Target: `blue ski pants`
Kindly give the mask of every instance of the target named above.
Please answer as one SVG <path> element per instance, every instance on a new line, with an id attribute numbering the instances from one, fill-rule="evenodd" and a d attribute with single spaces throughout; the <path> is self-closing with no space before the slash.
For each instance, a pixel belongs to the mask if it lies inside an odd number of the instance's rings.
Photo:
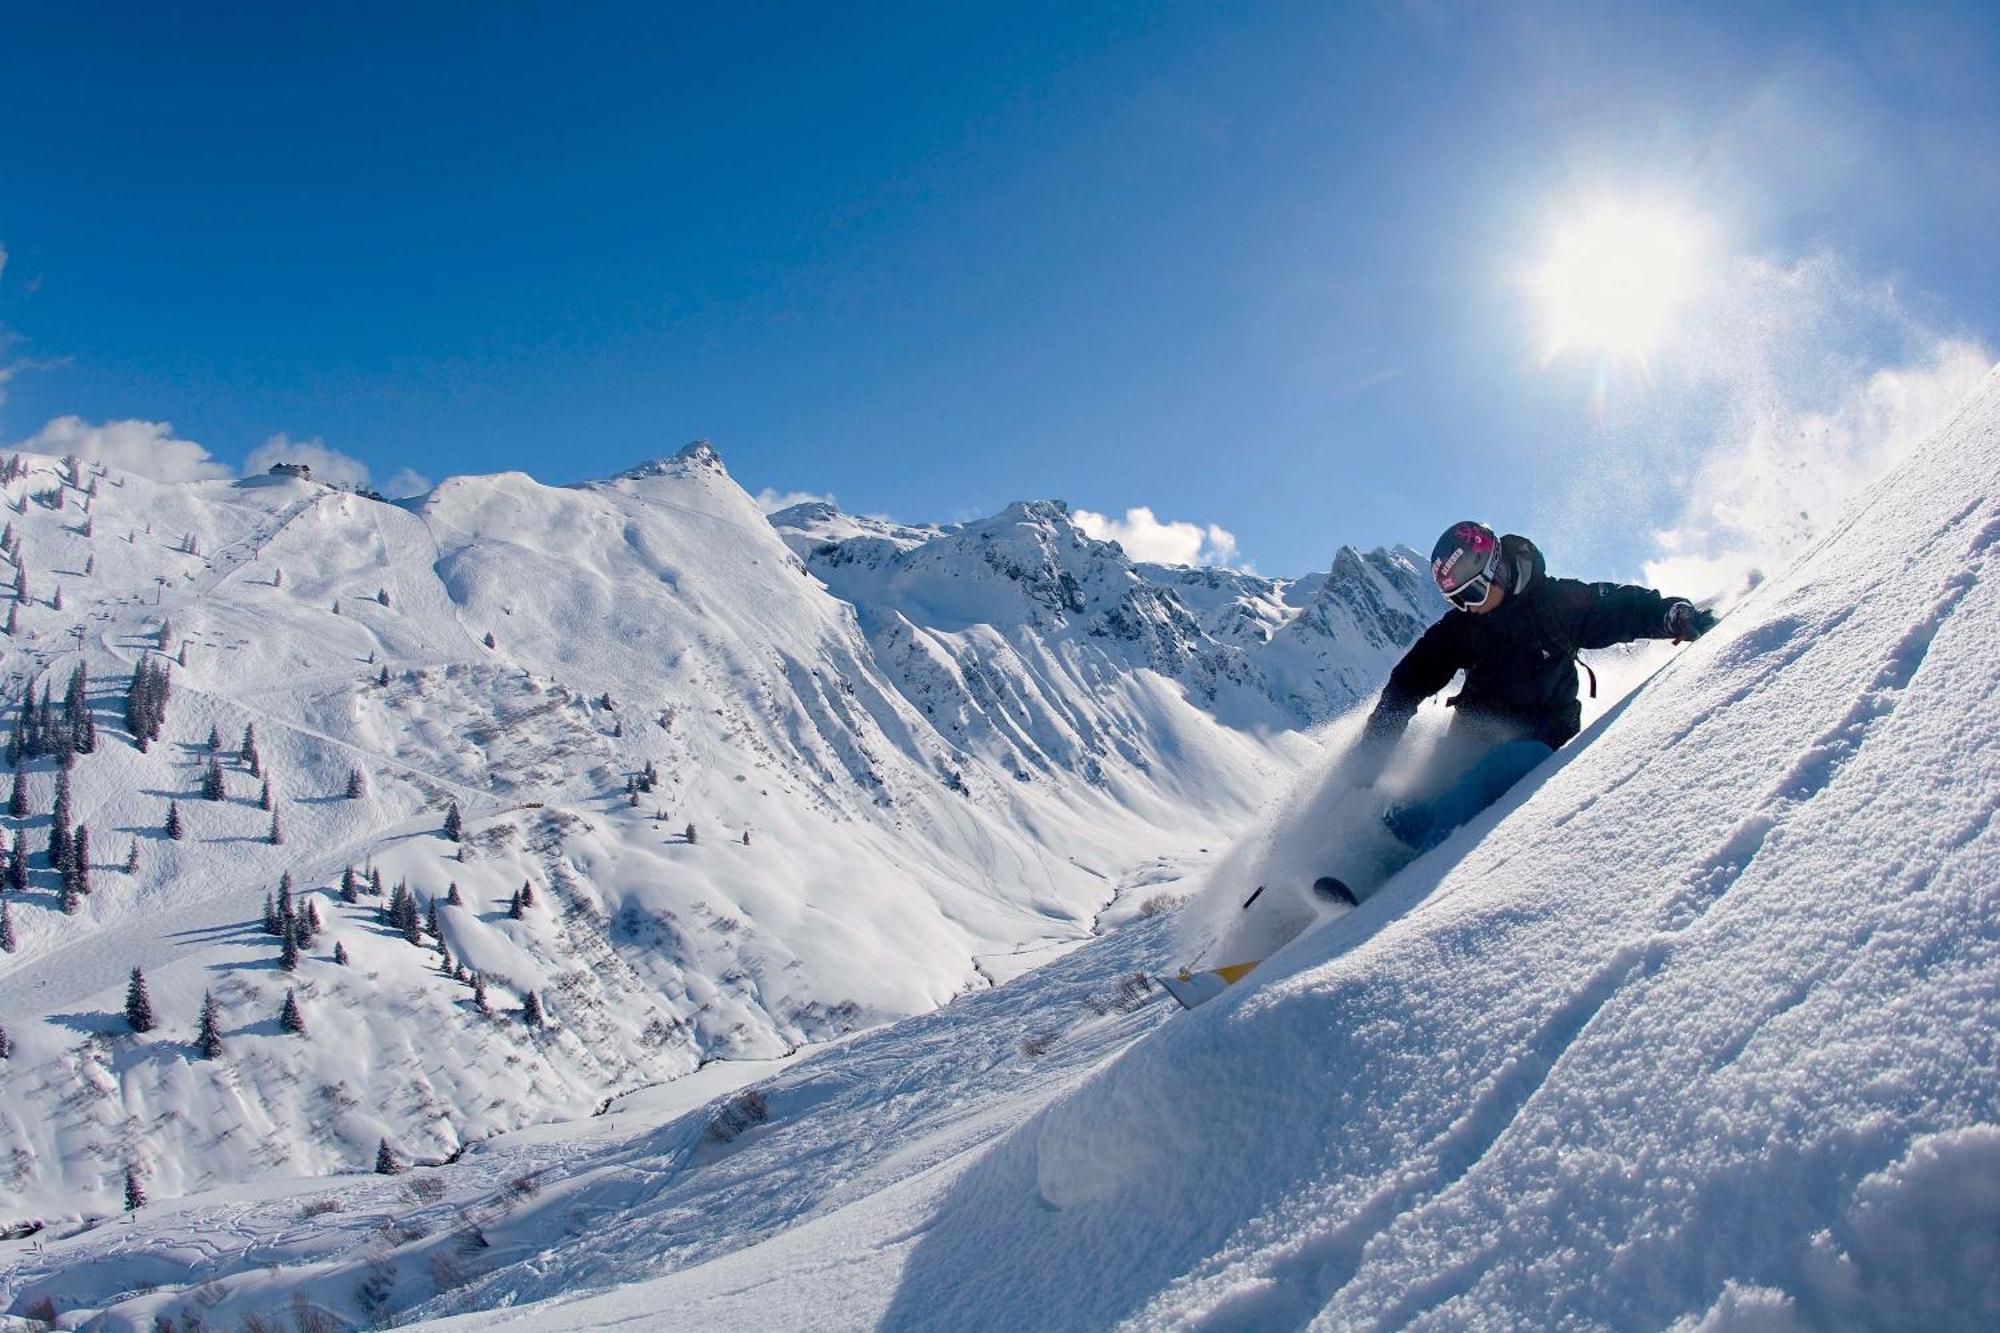
<path id="1" fill-rule="evenodd" d="M 1487 753 L 1454 783 L 1432 797 L 1393 806 L 1383 814 L 1383 821 L 1394 835 L 1420 853 L 1438 846 L 1453 832 L 1503 796 L 1519 780 L 1555 752 L 1551 746 L 1539 739 L 1520 739 L 1502 744 Z"/>

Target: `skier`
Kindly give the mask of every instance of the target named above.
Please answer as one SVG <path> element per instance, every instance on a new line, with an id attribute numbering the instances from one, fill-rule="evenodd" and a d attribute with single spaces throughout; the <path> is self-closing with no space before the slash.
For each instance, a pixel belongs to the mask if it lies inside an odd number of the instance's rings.
<path id="1" fill-rule="evenodd" d="M 1469 521 L 1449 528 L 1432 549 L 1432 576 L 1454 608 L 1420 637 L 1394 669 L 1367 722 L 1355 761 L 1359 786 L 1372 786 L 1421 701 L 1443 689 L 1460 669 L 1466 673 L 1463 689 L 1446 703 L 1455 709 L 1439 771 L 1459 776 L 1384 811 L 1383 824 L 1414 851 L 1428 851 L 1494 801 L 1580 730 L 1576 653 L 1646 638 L 1690 641 L 1713 628 L 1714 613 L 1647 588 L 1549 577 L 1542 554 L 1528 539 Z M 1324 895 L 1343 898 L 1344 884 L 1322 880 Z"/>

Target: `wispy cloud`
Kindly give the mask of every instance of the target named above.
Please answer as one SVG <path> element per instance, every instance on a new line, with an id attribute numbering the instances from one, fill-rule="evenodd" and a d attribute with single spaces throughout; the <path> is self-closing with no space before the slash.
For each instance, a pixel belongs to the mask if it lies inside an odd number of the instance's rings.
<path id="1" fill-rule="evenodd" d="M 1332 390 L 1329 396 L 1337 400 L 1357 396 L 1371 389 L 1392 381 L 1406 374 L 1403 367 L 1388 367 L 1341 385 Z"/>
<path id="2" fill-rule="evenodd" d="M 131 419 L 94 424 L 72 415 L 52 419 L 34 435 L 9 447 L 53 456 L 78 456 L 167 482 L 222 478 L 234 475 L 234 470 L 214 460 L 202 444 L 176 437 L 171 423 Z"/>
<path id="3" fill-rule="evenodd" d="M 246 457 L 243 467 L 245 476 L 266 472 L 273 464 L 281 462 L 304 463 L 311 467 L 314 479 L 339 485 L 366 486 L 370 481 L 370 469 L 365 463 L 328 446 L 318 437 L 294 441 L 287 433 L 280 432 L 269 437 Z"/>
<path id="4" fill-rule="evenodd" d="M 1208 565 L 1229 566 L 1236 563 L 1237 538 L 1219 525 L 1179 520 L 1161 522 L 1148 506 L 1128 507 L 1122 520 L 1084 509 L 1073 510 L 1072 517 L 1079 528 L 1095 540 L 1118 542 L 1132 559 L 1143 562 L 1180 565 Z"/>
<path id="5" fill-rule="evenodd" d="M 434 488 L 434 482 L 430 478 L 405 466 L 390 474 L 381 486 L 382 492 L 392 498 L 405 498 L 425 494 Z"/>
<path id="6" fill-rule="evenodd" d="M 763 513 L 769 515 L 802 503 L 816 502 L 837 505 L 834 495 L 793 490 L 782 492 L 770 487 L 764 487 L 754 498 Z"/>

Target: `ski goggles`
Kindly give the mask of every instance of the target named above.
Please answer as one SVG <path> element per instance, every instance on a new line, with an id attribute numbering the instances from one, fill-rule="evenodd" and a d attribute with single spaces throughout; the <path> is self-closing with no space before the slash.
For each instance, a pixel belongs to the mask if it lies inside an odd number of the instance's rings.
<path id="1" fill-rule="evenodd" d="M 1434 567 L 1434 577 L 1447 600 L 1463 610 L 1478 606 L 1486 600 L 1495 579 L 1499 555 L 1497 547 L 1483 558 L 1477 553 L 1462 550 L 1452 559 L 1438 562 Z"/>

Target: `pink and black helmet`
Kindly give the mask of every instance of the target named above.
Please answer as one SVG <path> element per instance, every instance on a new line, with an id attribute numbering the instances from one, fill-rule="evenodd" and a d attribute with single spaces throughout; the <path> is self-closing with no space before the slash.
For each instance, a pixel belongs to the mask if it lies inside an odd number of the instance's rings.
<path id="1" fill-rule="evenodd" d="M 1453 604 L 1462 607 L 1476 606 L 1485 600 L 1498 573 L 1501 557 L 1500 541 L 1491 528 L 1477 521 L 1464 521 L 1446 530 L 1434 546 L 1431 559 L 1433 575 L 1440 589 Z"/>

